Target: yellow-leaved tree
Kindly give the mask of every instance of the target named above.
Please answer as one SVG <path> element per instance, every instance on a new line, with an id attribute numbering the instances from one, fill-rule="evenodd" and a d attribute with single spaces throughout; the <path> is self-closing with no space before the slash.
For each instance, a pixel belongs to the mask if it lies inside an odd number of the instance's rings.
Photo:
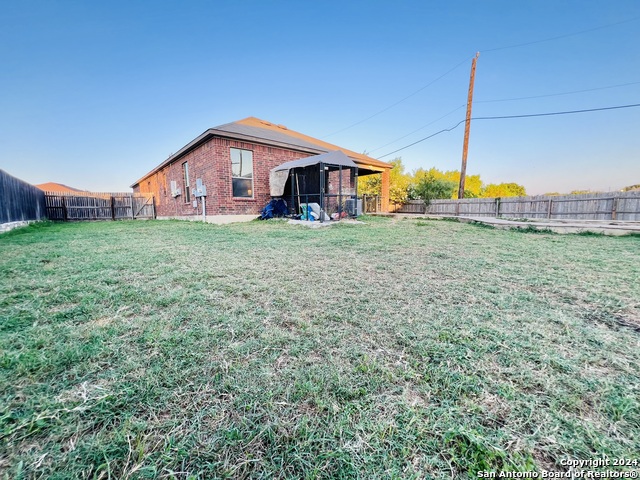
<path id="1" fill-rule="evenodd" d="M 525 187 L 516 183 L 502 183 L 498 184 L 489 184 L 485 186 L 482 190 L 482 197 L 485 198 L 510 197 L 521 196 L 526 196 L 526 192 Z"/>
<path id="2" fill-rule="evenodd" d="M 480 175 L 465 175 L 465 181 L 464 198 L 476 198 L 480 197 L 483 185 Z M 446 171 L 443 175 L 445 179 L 459 185 L 461 173 L 455 169 L 454 171 Z M 453 200 L 458 198 L 458 188 L 456 188 L 452 195 Z"/>
<path id="3" fill-rule="evenodd" d="M 408 197 L 408 191 L 411 180 L 410 176 L 406 173 L 400 157 L 389 162 L 394 166 L 390 171 L 390 181 L 389 196 L 392 203 L 400 204 L 406 201 Z M 362 176 L 358 178 L 358 195 L 381 195 L 381 174 L 370 175 Z"/>
<path id="4" fill-rule="evenodd" d="M 406 173 L 400 156 L 390 162 L 393 166 L 390 172 L 390 202 L 396 204 L 401 204 L 409 200 L 431 198 L 458 198 L 458 187 L 460 179 L 460 172 L 456 170 L 442 171 L 434 167 L 428 169 L 420 168 L 415 170 L 410 174 Z M 526 195 L 525 187 L 515 183 L 505 183 L 484 185 L 479 174 L 465 176 L 465 198 L 484 198 L 522 196 Z M 381 174 L 376 174 L 358 177 L 358 195 L 381 195 Z"/>
<path id="5" fill-rule="evenodd" d="M 412 185 L 418 185 L 427 178 L 431 181 L 437 180 L 456 185 L 449 197 L 447 198 L 458 199 L 458 187 L 460 180 L 460 171 L 447 171 L 443 172 L 435 168 L 427 170 L 420 168 L 413 172 Z M 476 198 L 481 196 L 482 186 L 482 181 L 479 175 L 467 175 L 465 178 L 465 198 Z M 420 198 L 420 196 L 410 191 L 410 198 Z M 450 191 L 448 189 L 441 191 Z"/>

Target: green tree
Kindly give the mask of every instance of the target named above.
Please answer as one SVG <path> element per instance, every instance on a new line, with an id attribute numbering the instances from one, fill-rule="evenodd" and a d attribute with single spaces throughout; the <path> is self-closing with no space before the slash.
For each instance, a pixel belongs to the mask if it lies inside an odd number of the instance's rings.
<path id="1" fill-rule="evenodd" d="M 409 190 L 409 197 L 413 199 L 419 198 L 414 191 L 416 185 L 424 178 L 429 176 L 435 179 L 444 180 L 455 184 L 456 188 L 453 189 L 450 198 L 456 199 L 457 197 L 460 178 L 460 172 L 456 170 L 443 172 L 435 168 L 427 170 L 421 168 L 414 171 L 412 185 Z M 480 175 L 469 175 L 465 177 L 465 198 L 476 198 L 481 195 L 482 185 L 482 181 Z"/>
<path id="2" fill-rule="evenodd" d="M 569 193 L 572 195 L 580 195 L 584 194 L 597 193 L 590 190 L 574 190 Z"/>
<path id="3" fill-rule="evenodd" d="M 429 169 L 419 168 L 411 174 L 406 173 L 400 156 L 390 162 L 393 166 L 390 172 L 390 199 L 392 203 L 400 204 L 409 200 L 422 199 L 426 202 L 438 198 L 449 198 L 456 199 L 460 178 L 460 172 L 456 170 L 442 171 L 434 167 Z M 504 183 L 483 185 L 481 177 L 478 173 L 477 175 L 467 175 L 465 179 L 465 198 L 485 198 L 502 197 L 525 196 L 526 192 L 525 187 L 515 183 Z M 381 174 L 360 177 L 358 181 L 358 194 L 381 195 Z"/>
<path id="4" fill-rule="evenodd" d="M 476 198 L 480 197 L 483 185 L 480 175 L 465 175 L 465 185 L 464 198 Z M 448 171 L 444 172 L 443 177 L 445 179 L 453 182 L 459 186 L 461 173 L 455 169 L 454 171 Z M 458 189 L 455 188 L 451 198 L 458 199 Z"/>
<path id="5" fill-rule="evenodd" d="M 390 189 L 389 193 L 391 202 L 396 203 L 404 203 L 408 197 L 408 189 L 411 181 L 410 176 L 406 173 L 400 157 L 398 157 L 390 162 L 393 166 L 390 172 Z"/>
<path id="6" fill-rule="evenodd" d="M 413 186 L 412 193 L 416 198 L 422 199 L 425 203 L 425 208 L 428 207 L 432 200 L 437 199 L 444 199 L 451 198 L 457 186 L 454 182 L 438 176 L 427 171 L 425 174 L 420 174 L 418 182 Z"/>
<path id="7" fill-rule="evenodd" d="M 522 196 L 526 196 L 526 191 L 525 187 L 516 183 L 502 183 L 498 184 L 487 184 L 482 190 L 481 198 L 485 198 L 509 197 Z"/>
<path id="8" fill-rule="evenodd" d="M 394 166 L 390 171 L 390 179 L 389 196 L 392 203 L 400 204 L 405 202 L 408 197 L 408 189 L 412 178 L 406 173 L 400 157 L 389 162 Z M 358 194 L 377 195 L 381 195 L 381 174 L 369 175 L 358 178 Z"/>

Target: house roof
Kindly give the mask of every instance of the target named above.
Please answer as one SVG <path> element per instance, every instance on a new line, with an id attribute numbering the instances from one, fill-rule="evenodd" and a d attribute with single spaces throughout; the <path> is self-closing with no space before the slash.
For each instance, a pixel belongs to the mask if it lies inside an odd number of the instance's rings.
<path id="1" fill-rule="evenodd" d="M 293 149 L 312 154 L 320 154 L 340 150 L 353 160 L 360 168 L 373 173 L 392 168 L 391 164 L 374 159 L 366 155 L 355 152 L 303 134 L 287 128 L 287 127 L 254 117 L 248 117 L 241 120 L 222 125 L 209 129 L 186 145 L 136 182 L 131 187 L 138 185 L 143 179 L 156 172 L 165 166 L 177 160 L 214 136 L 218 136 L 251 142 Z"/>
<path id="2" fill-rule="evenodd" d="M 274 124 L 270 122 L 253 117 L 249 117 L 242 120 L 229 124 L 224 125 L 218 128 L 222 129 L 226 128 L 230 131 L 236 130 L 255 131 L 259 134 L 268 135 L 265 138 L 273 137 L 274 139 L 281 138 L 285 139 L 293 145 L 308 146 L 315 148 L 319 148 L 326 152 L 340 150 L 353 159 L 359 164 L 366 164 L 383 168 L 393 168 L 390 164 L 373 158 L 315 138 L 289 129 L 283 125 Z"/>
<path id="3" fill-rule="evenodd" d="M 52 182 L 48 182 L 46 183 L 34 185 L 39 189 L 47 192 L 81 192 L 82 190 L 67 186 L 63 184 Z"/>

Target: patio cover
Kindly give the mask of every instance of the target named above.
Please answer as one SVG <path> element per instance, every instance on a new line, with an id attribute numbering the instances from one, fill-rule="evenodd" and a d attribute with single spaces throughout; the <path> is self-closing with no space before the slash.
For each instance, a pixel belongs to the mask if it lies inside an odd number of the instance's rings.
<path id="1" fill-rule="evenodd" d="M 329 166 L 341 166 L 349 168 L 357 168 L 357 164 L 341 151 L 337 150 L 323 154 L 307 157 L 283 163 L 270 171 L 270 192 L 272 197 L 280 197 L 283 195 L 285 186 L 290 170 L 296 168 L 301 168 L 322 163 Z"/>

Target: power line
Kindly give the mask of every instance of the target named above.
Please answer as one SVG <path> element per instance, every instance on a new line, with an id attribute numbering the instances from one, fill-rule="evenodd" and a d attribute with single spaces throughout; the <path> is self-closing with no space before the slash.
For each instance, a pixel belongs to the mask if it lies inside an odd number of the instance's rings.
<path id="1" fill-rule="evenodd" d="M 477 117 L 473 117 L 472 120 L 493 120 L 504 119 L 525 118 L 562 115 L 583 113 L 601 111 L 620 109 L 627 108 L 640 107 L 640 103 L 636 104 L 631 104 L 616 106 L 567 111 L 529 114 L 498 116 Z M 433 134 L 423 138 L 417 141 L 386 154 L 377 158 L 380 159 L 398 152 L 422 142 L 442 133 L 449 132 L 453 130 L 466 121 L 467 120 L 462 120 L 450 128 L 441 130 Z"/>
<path id="2" fill-rule="evenodd" d="M 566 34 L 529 42 L 507 46 L 483 50 L 479 50 L 483 53 L 491 52 L 508 49 L 521 47 L 545 42 L 561 39 L 594 31 L 618 25 L 635 21 L 640 19 L 640 16 L 629 19 L 613 23 L 602 25 L 588 29 Z"/>
<path id="3" fill-rule="evenodd" d="M 462 120 L 451 128 L 441 130 L 433 134 L 419 140 L 403 147 L 381 156 L 377 158 L 380 159 L 398 152 L 415 145 L 433 137 L 440 134 L 445 132 L 449 132 L 453 130 L 466 121 L 467 120 Z"/>
<path id="4" fill-rule="evenodd" d="M 443 74 L 417 90 L 385 108 L 361 120 L 341 129 L 321 137 L 323 139 L 345 131 L 363 123 L 387 111 L 410 98 L 416 95 L 453 71 L 465 63 L 469 59 L 465 59 Z M 483 50 L 480 52 L 491 52 L 536 44 L 582 34 L 638 20 L 640 16 L 629 19 L 613 23 L 602 25 L 588 29 L 539 40 L 501 47 Z M 525 97 L 513 99 L 496 100 L 482 101 L 485 102 L 493 102 L 524 99 L 529 98 L 541 98 L 545 96 L 537 97 Z M 580 91 L 557 94 L 553 94 L 548 96 L 562 95 L 572 93 L 579 93 L 583 91 Z M 634 84 L 639 82 L 635 82 L 630 84 L 618 85 L 621 86 Z M 602 89 L 607 88 L 614 88 L 615 86 L 610 87 L 602 87 Z M 583 90 L 590 91 L 601 89 Z M 376 149 L 384 148 L 384 146 Z"/>
<path id="5" fill-rule="evenodd" d="M 611 110 L 627 108 L 640 107 L 640 103 L 636 104 L 630 104 L 618 106 L 602 107 L 598 108 L 577 110 L 556 112 L 540 113 L 532 114 L 512 115 L 502 116 L 480 117 L 474 117 L 473 120 L 491 120 L 500 119 L 523 118 L 535 117 L 548 116 L 561 115 L 582 113 Z"/>
<path id="6" fill-rule="evenodd" d="M 361 124 L 389 110 L 394 107 L 419 93 L 427 88 L 447 75 L 468 61 L 468 58 L 466 58 L 446 72 L 427 84 L 410 94 L 396 102 L 381 110 L 369 116 L 364 119 L 359 121 L 339 130 L 333 132 L 321 138 L 323 139 L 336 134 L 347 130 L 353 127 Z"/>
<path id="7" fill-rule="evenodd" d="M 453 110 L 437 119 L 430 122 L 407 134 L 397 138 L 381 146 L 369 151 L 368 154 L 373 152 L 381 149 L 396 142 L 405 138 L 433 124 L 452 114 L 465 106 L 464 103 Z"/>
<path id="8" fill-rule="evenodd" d="M 502 99 L 482 100 L 476 100 L 475 103 L 488 103 L 503 102 L 520 100 L 541 98 L 565 95 L 588 92 L 601 90 L 615 88 L 632 85 L 640 84 L 640 81 L 634 82 L 600 87 L 588 89 L 565 92 L 550 94 L 532 96 L 511 98 Z"/>

